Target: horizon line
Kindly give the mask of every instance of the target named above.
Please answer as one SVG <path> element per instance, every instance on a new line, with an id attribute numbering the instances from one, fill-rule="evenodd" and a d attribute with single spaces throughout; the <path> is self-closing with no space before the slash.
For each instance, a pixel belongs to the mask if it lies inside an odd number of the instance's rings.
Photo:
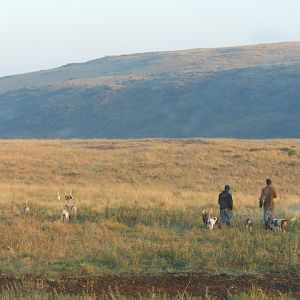
<path id="1" fill-rule="evenodd" d="M 113 54 L 87 60 L 83 61 L 73 62 L 68 63 L 46 69 L 42 69 L 25 72 L 10 74 L 11 75 L 0 76 L 0 80 L 3 79 L 11 77 L 34 73 L 43 72 L 53 70 L 65 67 L 70 65 L 83 64 L 94 61 L 106 58 L 115 57 L 128 56 L 139 55 L 143 55 L 157 53 L 170 53 L 184 51 L 190 51 L 203 49 L 204 50 L 223 49 L 238 48 L 242 47 L 245 48 L 249 47 L 266 45 L 287 44 L 300 43 L 300 40 L 292 40 L 290 41 L 267 42 L 254 43 L 252 44 L 240 44 L 228 46 L 206 47 L 189 48 L 185 48 L 170 50 L 161 50 L 141 52 L 137 52 L 118 54 Z"/>

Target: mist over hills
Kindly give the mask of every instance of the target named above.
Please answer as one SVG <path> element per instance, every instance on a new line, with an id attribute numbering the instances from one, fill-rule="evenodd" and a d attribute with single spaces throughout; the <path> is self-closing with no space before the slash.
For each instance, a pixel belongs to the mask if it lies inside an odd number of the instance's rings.
<path id="1" fill-rule="evenodd" d="M 168 52 L 161 52 L 105 57 L 84 63 L 70 64 L 54 69 L 0 78 L 0 138 L 102 138 L 181 137 L 216 137 L 259 138 L 300 137 L 300 42 L 211 49 L 198 49 Z"/>

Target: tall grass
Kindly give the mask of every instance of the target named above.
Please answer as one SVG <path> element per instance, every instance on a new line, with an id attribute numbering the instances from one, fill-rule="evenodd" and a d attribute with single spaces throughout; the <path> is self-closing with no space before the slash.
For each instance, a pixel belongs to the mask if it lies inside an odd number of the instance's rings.
<path id="1" fill-rule="evenodd" d="M 99 299 L 99 295 L 84 293 L 81 295 L 68 295 L 64 293 L 50 292 L 44 291 L 40 289 L 29 289 L 22 287 L 16 287 L 13 289 L 7 289 L 1 292 L 0 293 L 1 299 L 6 300 L 53 300 L 57 299 L 66 300 L 94 300 Z M 172 297 L 169 295 L 163 295 L 157 294 L 150 290 L 147 295 L 137 295 L 133 297 L 127 296 L 114 291 L 109 291 L 105 294 L 101 295 L 101 299 L 114 300 L 114 299 L 127 300 L 133 299 L 146 300 L 146 299 L 163 300 L 171 299 L 178 300 L 215 300 L 218 298 L 211 296 L 208 290 L 206 295 L 202 297 L 189 295 L 188 293 L 184 292 Z M 279 293 L 275 294 L 267 293 L 261 289 L 254 286 L 248 291 L 247 291 L 233 295 L 229 294 L 226 297 L 227 300 L 296 300 L 296 298 L 288 294 L 283 294 Z"/>
<path id="2" fill-rule="evenodd" d="M 79 275 L 95 275 L 108 272 L 208 271 L 213 272 L 246 273 L 276 272 L 300 275 L 300 227 L 296 221 L 285 234 L 263 231 L 261 224 L 261 212 L 258 206 L 258 198 L 266 177 L 271 177 L 279 191 L 276 215 L 280 217 L 300 216 L 300 191 L 298 187 L 300 180 L 300 140 L 246 141 L 207 139 L 189 139 L 185 140 L 148 140 L 26 141 L 0 141 L 0 258 L 0 271 L 20 276 L 27 274 L 38 274 L 55 277 L 65 274 Z M 214 216 L 218 214 L 217 198 L 225 183 L 232 186 L 235 210 L 232 227 L 208 232 L 202 227 L 201 214 L 202 209 L 213 209 Z M 60 205 L 56 199 L 56 191 L 63 193 L 72 190 L 78 209 L 78 216 L 68 224 L 62 224 L 59 219 Z M 254 217 L 255 225 L 253 232 L 245 232 L 242 226 L 246 215 Z M 22 213 L 16 217 L 16 212 L 20 211 L 27 198 L 31 212 L 27 218 Z"/>

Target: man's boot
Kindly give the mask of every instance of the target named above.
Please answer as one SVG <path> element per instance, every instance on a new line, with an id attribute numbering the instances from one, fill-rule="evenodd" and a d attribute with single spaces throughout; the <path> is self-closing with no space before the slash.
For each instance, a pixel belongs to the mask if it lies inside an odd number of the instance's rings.
<path id="1" fill-rule="evenodd" d="M 267 231 L 269 227 L 268 222 L 269 221 L 265 221 L 265 228 Z"/>

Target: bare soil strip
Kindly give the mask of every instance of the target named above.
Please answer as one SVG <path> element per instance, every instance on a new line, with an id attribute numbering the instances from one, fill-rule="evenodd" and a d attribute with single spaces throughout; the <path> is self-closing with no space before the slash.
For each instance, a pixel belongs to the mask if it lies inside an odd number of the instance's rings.
<path id="1" fill-rule="evenodd" d="M 27 276 L 21 279 L 16 279 L 8 275 L 0 274 L 0 286 L 1 290 L 10 289 L 20 286 L 35 289 L 35 288 L 67 294 L 78 294 L 89 293 L 97 295 L 100 297 L 112 293 L 127 296 L 146 296 L 152 293 L 159 295 L 177 296 L 184 294 L 203 297 L 208 294 L 216 297 L 220 299 L 224 297 L 229 293 L 234 294 L 249 290 L 253 286 L 265 292 L 276 293 L 288 293 L 300 299 L 300 278 L 285 277 L 281 277 L 274 275 L 253 276 L 249 275 L 233 276 L 225 274 L 216 275 L 212 275 L 204 273 L 154 273 L 150 274 L 134 274 L 105 275 L 97 277 L 91 277 L 75 278 L 65 277 L 58 280 L 49 280 L 34 276 Z"/>

